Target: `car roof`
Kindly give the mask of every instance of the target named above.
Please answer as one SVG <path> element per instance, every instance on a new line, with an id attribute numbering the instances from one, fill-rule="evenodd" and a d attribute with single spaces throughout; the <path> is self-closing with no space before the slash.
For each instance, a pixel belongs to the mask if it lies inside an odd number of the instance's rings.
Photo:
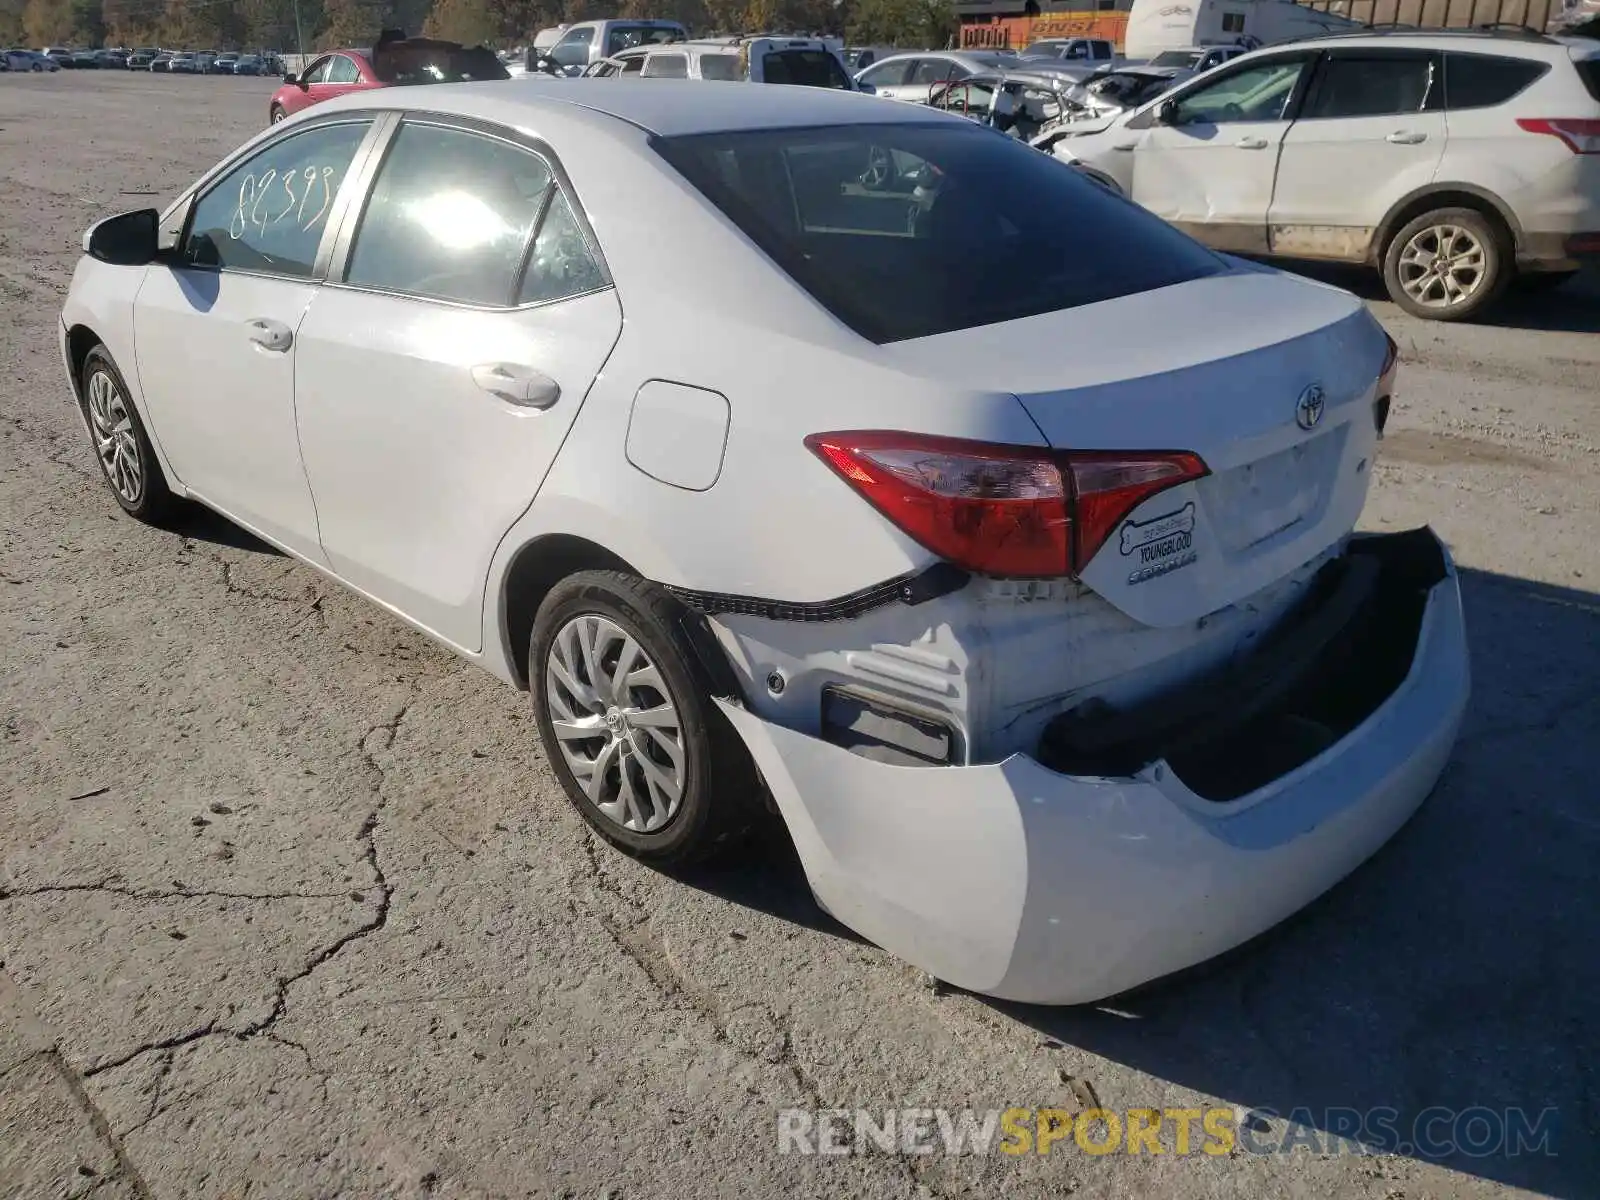
<path id="1" fill-rule="evenodd" d="M 574 78 L 553 87 L 501 80 L 358 92 L 321 103 L 307 112 L 350 110 L 412 110 L 474 117 L 514 128 L 534 126 L 540 114 L 575 108 L 607 116 L 657 135 L 676 136 L 698 133 L 832 125 L 925 123 L 950 119 L 918 105 L 889 104 L 861 93 L 810 87 L 757 87 L 678 80 L 653 80 L 644 87 L 620 87 L 610 80 Z"/>
<path id="2" fill-rule="evenodd" d="M 1382 29 L 1323 34 L 1261 48 L 1254 54 L 1302 48 L 1330 49 L 1344 47 L 1439 50 L 1443 49 L 1529 58 L 1552 62 L 1571 61 L 1570 46 L 1594 46 L 1592 41 L 1565 39 L 1540 34 L 1536 32 L 1464 29 L 1423 31 Z"/>

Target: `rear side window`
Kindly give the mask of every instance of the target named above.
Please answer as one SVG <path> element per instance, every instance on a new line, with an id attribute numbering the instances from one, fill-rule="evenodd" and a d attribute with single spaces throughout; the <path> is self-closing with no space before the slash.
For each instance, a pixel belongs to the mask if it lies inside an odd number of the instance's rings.
<path id="1" fill-rule="evenodd" d="M 528 240 L 554 186 L 553 176 L 543 159 L 498 140 L 465 131 L 418 124 L 405 124 L 389 148 L 357 230 L 345 278 L 350 284 L 473 304 L 503 307 L 511 303 Z"/>
<path id="2" fill-rule="evenodd" d="M 762 61 L 763 80 L 770 84 L 796 85 L 851 90 L 851 81 L 833 54 L 825 50 L 809 49 L 788 49 L 764 54 Z"/>
<path id="3" fill-rule="evenodd" d="M 1436 56 L 1428 53 L 1386 55 L 1379 57 L 1331 57 L 1318 69 L 1301 114 L 1302 119 L 1323 119 L 1394 115 L 1421 112 L 1442 107 L 1443 97 Z"/>
<path id="4" fill-rule="evenodd" d="M 934 59 L 918 60 L 915 71 L 908 81 L 913 84 L 929 84 L 940 82 L 965 79 L 972 75 L 970 71 L 959 63 L 948 60 Z"/>
<path id="5" fill-rule="evenodd" d="M 1593 98 L 1600 102 L 1600 58 L 1592 58 L 1576 61 L 1574 64 L 1580 77 Z"/>
<path id="6" fill-rule="evenodd" d="M 686 55 L 680 54 L 653 54 L 648 56 L 641 73 L 644 77 L 657 78 L 687 78 L 688 72 Z"/>
<path id="7" fill-rule="evenodd" d="M 699 60 L 701 77 L 706 80 L 733 81 L 741 79 L 738 56 L 729 54 L 705 54 Z"/>
<path id="8" fill-rule="evenodd" d="M 962 122 L 726 132 L 653 140 L 653 146 L 780 267 L 844 323 L 873 342 L 884 343 L 1018 319 L 1164 287 L 1227 270 L 1224 261 L 1152 215 L 1084 178 L 1062 162 L 994 132 Z"/>
<path id="9" fill-rule="evenodd" d="M 1465 109 L 1489 107 L 1505 103 L 1524 90 L 1549 70 L 1548 64 L 1531 60 L 1481 54 L 1448 53 L 1445 59 L 1447 99 L 1449 109 Z M 1595 92 L 1595 85 L 1591 83 L 1590 90 Z"/>
<path id="10" fill-rule="evenodd" d="M 340 55 L 333 59 L 326 78 L 327 82 L 333 84 L 346 84 L 358 82 L 359 78 L 359 71 L 353 60 L 346 56 Z"/>
<path id="11" fill-rule="evenodd" d="M 886 87 L 899 86 L 906 83 L 911 72 L 916 67 L 916 59 L 903 59 L 876 65 L 862 76 L 862 81 L 874 87 Z"/>

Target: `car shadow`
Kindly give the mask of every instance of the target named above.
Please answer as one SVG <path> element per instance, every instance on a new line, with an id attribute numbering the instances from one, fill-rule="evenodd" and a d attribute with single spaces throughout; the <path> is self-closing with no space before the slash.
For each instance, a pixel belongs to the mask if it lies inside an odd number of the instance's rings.
<path id="1" fill-rule="evenodd" d="M 185 538 L 257 554 L 282 557 L 282 552 L 214 511 L 198 503 L 185 503 L 179 505 L 168 525 L 171 531 Z"/>
<path id="2" fill-rule="evenodd" d="M 1510 292 L 1476 319 L 1462 323 L 1506 328 L 1558 332 L 1600 333 L 1600 269 L 1587 268 L 1552 290 L 1526 293 L 1518 291 L 1514 285 Z M 1319 262 L 1277 260 L 1274 265 L 1315 280 L 1343 288 L 1370 302 L 1389 302 L 1387 293 L 1377 272 L 1371 269 Z"/>
<path id="3" fill-rule="evenodd" d="M 1363 1150 L 1425 1159 L 1468 1175 L 1561 1198 L 1592 1196 L 1600 1171 L 1596 1074 L 1600 1069 L 1600 956 L 1594 953 L 1593 914 L 1600 909 L 1600 794 L 1593 785 L 1592 754 L 1600 741 L 1600 595 L 1464 569 L 1461 578 L 1473 658 L 1474 696 L 1462 734 L 1439 788 L 1406 828 L 1372 860 L 1298 916 L 1224 957 L 1096 1006 L 1052 1008 L 979 1000 L 1044 1039 L 1076 1047 L 1230 1106 L 1291 1119 L 1301 1135 L 1299 1152 L 1340 1152 L 1326 1135 L 1355 1132 Z M 792 850 L 780 856 L 696 874 L 691 885 L 806 927 L 848 934 L 817 912 Z M 1282 1122 L 1264 1122 L 1240 1144 L 1245 1153 L 1283 1144 Z M 1499 1138 L 1519 1124 L 1526 1138 L 1515 1154 Z M 1145 1098 L 1128 1094 L 1108 1103 L 1137 1106 Z"/>

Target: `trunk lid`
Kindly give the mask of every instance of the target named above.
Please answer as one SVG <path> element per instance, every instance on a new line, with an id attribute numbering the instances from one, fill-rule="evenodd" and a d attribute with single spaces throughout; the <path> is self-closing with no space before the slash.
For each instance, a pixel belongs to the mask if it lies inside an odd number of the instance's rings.
<path id="1" fill-rule="evenodd" d="M 1183 625 L 1244 599 L 1302 566 L 1350 533 L 1364 503 L 1377 436 L 1372 400 L 1386 351 L 1385 336 L 1357 298 L 1337 289 L 1246 265 L 1235 272 L 1096 304 L 997 325 L 891 344 L 883 349 L 903 368 L 946 383 L 1013 392 L 1052 446 L 1060 449 L 1191 451 L 1203 457 L 1211 475 L 1152 496 L 1130 512 L 1082 572 L 1082 581 L 1128 615 L 1149 626 Z"/>

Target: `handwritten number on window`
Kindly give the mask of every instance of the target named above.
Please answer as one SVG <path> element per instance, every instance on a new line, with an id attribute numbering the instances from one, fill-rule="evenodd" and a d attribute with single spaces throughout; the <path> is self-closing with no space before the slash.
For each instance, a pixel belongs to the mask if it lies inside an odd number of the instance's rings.
<path id="1" fill-rule="evenodd" d="M 253 229 L 262 234 L 278 228 L 288 221 L 301 232 L 310 232 L 328 214 L 335 186 L 335 167 L 310 165 L 299 171 L 288 170 L 280 177 L 277 168 L 270 168 L 260 175 L 246 174 L 240 182 L 236 206 L 229 224 L 229 237 L 237 242 Z M 267 201 L 275 183 L 280 184 L 286 200 L 280 209 Z"/>

